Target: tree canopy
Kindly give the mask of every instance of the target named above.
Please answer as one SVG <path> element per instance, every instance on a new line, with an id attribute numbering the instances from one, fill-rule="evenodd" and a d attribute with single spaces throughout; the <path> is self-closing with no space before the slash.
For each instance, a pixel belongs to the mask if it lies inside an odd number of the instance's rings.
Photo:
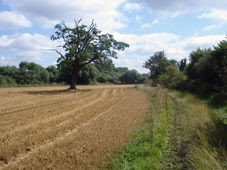
<path id="1" fill-rule="evenodd" d="M 166 72 L 166 68 L 170 65 L 172 64 L 176 64 L 176 63 L 175 59 L 174 61 L 172 60 L 168 60 L 165 56 L 164 52 L 162 51 L 158 51 L 160 52 L 155 52 L 153 56 L 152 56 L 145 62 L 144 67 L 150 70 L 150 78 L 154 80 L 157 80 L 159 75 L 160 75 Z"/>
<path id="2" fill-rule="evenodd" d="M 56 31 L 54 35 L 50 36 L 52 41 L 60 39 L 65 43 L 61 46 L 66 52 L 63 54 L 57 50 L 55 50 L 60 56 L 57 62 L 60 66 L 62 64 L 69 68 L 71 75 L 70 85 L 70 89 L 76 89 L 76 83 L 77 77 L 80 71 L 84 66 L 88 64 L 93 63 L 101 64 L 110 63 L 111 57 L 117 58 L 117 50 L 123 50 L 127 47 L 129 47 L 129 45 L 123 42 L 119 42 L 115 40 L 111 34 L 101 34 L 101 31 L 97 29 L 96 23 L 92 22 L 89 26 L 82 24 L 80 19 L 79 21 L 75 21 L 75 25 L 74 28 L 70 28 L 63 22 L 55 26 Z"/>

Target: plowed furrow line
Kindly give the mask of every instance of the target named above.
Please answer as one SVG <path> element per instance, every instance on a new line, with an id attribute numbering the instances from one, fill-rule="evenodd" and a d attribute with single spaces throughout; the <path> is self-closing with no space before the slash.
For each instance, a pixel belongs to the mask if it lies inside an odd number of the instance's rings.
<path id="1" fill-rule="evenodd" d="M 37 95 L 29 95 L 21 94 L 19 99 L 17 100 L 19 101 L 13 101 L 9 95 L 8 97 L 10 98 L 7 105 L 4 105 L 1 101 L 0 106 L 2 106 L 0 110 L 1 114 L 3 112 L 10 112 L 11 110 L 9 109 L 13 109 L 12 110 L 16 108 L 17 109 L 23 108 L 34 104 L 38 104 L 40 102 L 45 102 L 49 100 L 53 100 L 58 99 L 59 96 L 42 95 L 42 101 L 40 101 L 40 97 L 37 97 Z M 68 96 L 64 95 L 66 96 L 61 96 L 65 98 L 69 96 L 67 95 Z M 73 95 L 72 93 L 71 95 Z"/>
<path id="2" fill-rule="evenodd" d="M 60 99 L 56 96 L 52 97 L 48 97 L 44 96 L 43 97 L 41 101 L 40 98 L 35 101 L 27 101 L 26 103 L 26 97 L 25 100 L 23 98 L 25 104 L 13 107 L 6 108 L 1 110 L 0 112 L 0 116 L 3 116 L 7 114 L 17 114 L 17 112 L 25 111 L 27 110 L 36 109 L 40 107 L 48 106 L 60 102 L 58 101 L 64 102 L 68 102 L 63 99 L 69 99 L 69 97 L 71 97 L 71 99 L 78 97 L 76 98 L 86 97 L 86 95 L 77 95 L 73 94 L 75 95 L 70 95 L 61 97 Z"/>
<path id="3" fill-rule="evenodd" d="M 32 101 L 32 99 L 37 100 L 40 98 L 37 96 L 42 96 L 44 98 L 49 98 L 52 96 L 50 95 L 41 94 L 39 95 L 29 94 L 30 91 L 29 90 L 27 91 L 14 91 L 14 92 L 10 90 L 8 91 L 10 92 L 5 92 L 4 96 L 1 95 L 1 98 L 5 98 L 3 99 L 5 100 L 0 102 L 0 106 L 2 109 L 8 106 L 10 106 L 8 107 L 15 105 L 24 104 L 26 104 L 22 102 L 25 100 L 28 101 Z M 67 92 L 61 94 L 57 94 L 53 95 L 54 97 L 63 96 L 67 95 Z M 40 91 L 33 91 L 38 93 Z M 75 93 L 82 93 L 79 91 L 77 92 Z M 20 99 L 23 98 L 23 100 Z M 62 90 L 64 90 L 63 88 Z"/>
<path id="4" fill-rule="evenodd" d="M 111 107 L 112 108 L 120 102 L 124 100 L 126 98 L 122 96 L 120 96 L 120 97 L 109 100 L 105 102 L 104 103 L 104 104 L 99 103 L 96 108 L 95 107 L 93 111 L 88 110 L 82 114 L 78 115 L 76 115 L 73 119 L 72 117 L 70 122 L 63 126 L 54 127 L 54 130 L 50 127 L 49 129 L 46 129 L 42 132 L 40 132 L 40 135 L 43 135 L 47 137 L 47 139 L 46 141 L 50 141 L 51 138 L 54 137 L 56 137 L 55 138 L 51 140 L 51 142 L 45 142 L 46 144 L 40 146 L 35 148 L 43 148 L 43 146 L 47 146 L 51 143 L 52 143 L 52 140 L 55 141 L 61 140 L 68 136 L 73 132 L 76 130 L 84 124 L 86 124 L 91 120 L 95 119 L 95 117 L 96 117 L 104 112 L 108 111 Z M 45 134 L 46 132 L 50 132 L 52 135 Z M 41 141 L 45 141 L 43 138 Z M 16 144 L 12 144 L 13 147 Z M 12 148 L 11 145 L 9 148 L 13 149 Z M 62 133 L 66 133 L 64 134 L 62 136 Z M 30 138 L 34 139 L 32 136 Z M 26 148 L 23 149 L 26 150 Z M 68 125 L 68 127 L 66 126 L 67 125 Z"/>
<path id="5" fill-rule="evenodd" d="M 109 155 L 114 152 L 114 150 L 126 141 L 127 137 L 136 126 L 133 126 L 142 120 L 145 105 L 148 109 L 148 102 L 144 105 L 148 99 L 133 90 L 127 91 L 121 96 L 116 96 L 117 98 L 114 104 L 109 106 L 101 111 L 96 115 L 92 116 L 89 120 L 83 121 L 72 129 L 61 134 L 52 139 L 51 139 L 40 145 L 36 146 L 29 151 L 21 154 L 11 160 L 6 164 L 0 167 L 0 169 L 38 169 L 93 169 L 102 162 L 103 163 L 107 157 Z M 96 169 L 102 169 L 101 167 Z"/>
<path id="6" fill-rule="evenodd" d="M 0 130 L 0 132 L 8 132 L 21 127 L 22 126 L 23 127 L 24 125 L 27 126 L 26 124 L 29 124 L 40 121 L 40 120 L 44 120 L 57 115 L 60 114 L 65 111 L 74 109 L 75 107 L 79 107 L 88 101 L 96 99 L 100 94 L 101 93 L 91 93 L 86 97 L 82 97 L 84 98 L 74 101 L 73 99 L 73 102 L 69 100 L 60 102 L 56 104 L 54 104 L 48 107 L 41 107 L 43 108 L 27 111 L 23 113 L 19 113 L 17 114 L 21 116 L 14 117 L 9 116 L 9 114 L 6 118 L 8 119 L 2 119 L 0 122 L 0 126 L 6 127 L 5 128 Z M 64 103 L 68 103 L 64 105 L 63 106 Z"/>
<path id="7" fill-rule="evenodd" d="M 63 108 L 62 105 L 60 111 L 59 108 L 55 109 L 50 108 L 50 112 L 49 110 L 48 112 L 49 108 L 46 112 L 49 114 L 40 114 L 39 118 L 34 121 L 29 121 L 29 123 L 27 124 L 23 122 L 23 124 L 17 127 L 13 126 L 14 128 L 7 127 L 9 128 L 6 130 L 6 135 L 8 136 L 10 135 L 11 136 L 16 133 L 20 133 L 24 130 L 34 128 L 32 129 L 39 127 L 44 127 L 44 125 L 45 125 L 49 126 L 51 122 L 62 121 L 64 117 L 66 117 L 76 113 L 83 109 L 93 105 L 94 104 L 98 103 L 100 101 L 105 97 L 106 91 L 101 93 L 100 92 L 92 93 L 93 95 L 88 98 L 83 99 L 85 100 L 80 100 L 74 103 L 72 103 L 69 105 L 73 107 L 69 108 L 65 106 Z M 5 137 L 3 135 L 2 136 L 1 134 L 0 139 Z"/>
<path id="8" fill-rule="evenodd" d="M 44 131 L 48 129 L 48 127 L 54 127 L 59 123 L 60 123 L 66 119 L 68 118 L 71 119 L 76 115 L 81 112 L 83 112 L 82 113 L 86 111 L 86 109 L 90 109 L 94 108 L 99 105 L 106 102 L 107 100 L 107 98 L 105 94 L 106 92 L 101 94 L 103 95 L 99 98 L 97 98 L 91 102 L 90 102 L 87 104 L 80 106 L 81 107 L 68 112 L 64 112 L 63 109 L 61 114 L 53 117 L 51 117 L 48 119 L 44 119 L 43 122 L 37 122 L 37 124 L 34 120 L 34 123 L 29 126 L 24 126 L 24 128 L 20 128 L 21 131 L 15 130 L 17 131 L 12 131 L 12 133 L 7 133 L 0 138 L 1 139 L 10 143 L 12 143 L 7 140 L 7 138 L 9 138 L 13 141 L 17 141 L 18 140 L 14 138 L 16 137 L 19 139 L 23 137 L 24 136 L 29 136 L 29 134 L 38 132 L 42 132 L 44 129 Z M 110 95 L 109 93 L 108 96 Z"/>
<path id="9" fill-rule="evenodd" d="M 25 104 L 24 101 L 25 100 L 21 100 L 22 98 L 27 100 L 25 101 L 30 101 L 37 100 L 37 96 L 27 95 L 23 95 L 23 98 L 21 94 L 15 97 L 16 93 L 15 95 L 8 95 L 4 97 L 0 96 L 5 99 L 3 100 L 5 101 L 1 101 L 0 104 L 0 112 L 4 109 L 6 109 L 10 107 L 19 106 Z"/>

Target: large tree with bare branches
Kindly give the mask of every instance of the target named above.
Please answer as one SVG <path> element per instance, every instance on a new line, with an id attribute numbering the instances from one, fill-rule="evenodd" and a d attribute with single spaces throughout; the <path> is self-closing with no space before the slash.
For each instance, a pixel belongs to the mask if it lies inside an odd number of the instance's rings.
<path id="1" fill-rule="evenodd" d="M 71 77 L 70 89 L 76 89 L 76 82 L 77 76 L 80 70 L 86 65 L 90 63 L 102 63 L 100 64 L 110 63 L 111 57 L 117 58 L 117 50 L 123 50 L 127 47 L 129 47 L 129 45 L 123 42 L 119 42 L 115 40 L 111 34 L 101 34 L 101 31 L 97 29 L 96 23 L 92 22 L 89 26 L 82 24 L 80 19 L 79 21 L 75 21 L 75 25 L 74 28 L 68 28 L 64 22 L 55 26 L 56 31 L 54 35 L 51 36 L 51 40 L 63 40 L 63 44 L 61 47 L 65 50 L 64 54 L 59 51 L 55 49 L 55 50 L 60 56 L 57 62 L 59 65 L 63 65 L 68 67 L 71 73 L 70 77 Z"/>

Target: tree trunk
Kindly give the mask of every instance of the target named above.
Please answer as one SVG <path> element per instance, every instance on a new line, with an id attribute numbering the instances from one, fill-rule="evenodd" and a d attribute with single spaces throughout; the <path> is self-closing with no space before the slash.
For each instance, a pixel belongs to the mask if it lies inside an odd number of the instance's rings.
<path id="1" fill-rule="evenodd" d="M 76 90 L 76 86 L 77 76 L 78 73 L 77 72 L 73 72 L 72 75 L 71 79 L 70 88 L 68 89 L 72 90 Z"/>
<path id="2" fill-rule="evenodd" d="M 71 82 L 70 86 L 70 90 L 76 90 L 76 88 L 77 76 L 80 70 L 79 63 L 80 65 L 79 60 L 75 60 L 75 61 L 72 72 Z"/>

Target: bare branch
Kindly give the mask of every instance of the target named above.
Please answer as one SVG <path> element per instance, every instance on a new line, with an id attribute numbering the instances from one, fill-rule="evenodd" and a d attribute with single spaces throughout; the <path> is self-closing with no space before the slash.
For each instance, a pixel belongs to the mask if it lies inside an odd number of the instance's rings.
<path id="1" fill-rule="evenodd" d="M 62 53 L 55 49 L 41 49 L 43 50 L 54 51 L 58 53 L 64 60 L 65 58 L 65 57 Z"/>

